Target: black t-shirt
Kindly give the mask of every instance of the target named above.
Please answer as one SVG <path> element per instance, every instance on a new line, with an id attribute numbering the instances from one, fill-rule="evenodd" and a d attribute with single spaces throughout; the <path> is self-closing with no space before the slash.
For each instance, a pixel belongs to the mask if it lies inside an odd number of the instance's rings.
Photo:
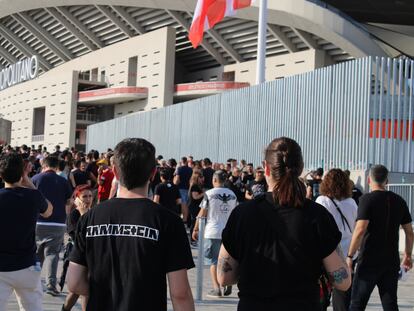
<path id="1" fill-rule="evenodd" d="M 251 183 L 250 182 L 247 188 L 248 193 L 254 197 L 252 198 L 255 198 L 262 195 L 267 192 L 268 188 L 267 184 L 265 179 L 264 179 L 260 181 L 253 180 Z"/>
<path id="2" fill-rule="evenodd" d="M 320 185 L 322 181 L 323 180 L 318 179 L 314 179 L 309 181 L 309 187 L 311 187 L 312 191 L 312 199 L 315 201 L 320 195 Z"/>
<path id="3" fill-rule="evenodd" d="M 192 194 L 192 192 L 196 192 L 200 195 L 203 191 L 199 185 L 195 184 L 191 186 L 189 192 L 189 209 L 192 215 L 197 215 L 200 209 L 200 205 L 203 199 L 203 197 L 197 200 L 193 199 Z"/>
<path id="4" fill-rule="evenodd" d="M 91 161 L 93 162 L 88 163 L 86 170 L 87 173 L 90 177 L 90 173 L 92 173 L 97 179 L 98 175 L 98 164 L 97 166 L 96 161 Z M 93 187 L 96 183 L 95 184 L 92 180 L 92 185 Z"/>
<path id="5" fill-rule="evenodd" d="M 363 194 L 358 188 L 354 186 L 352 190 L 352 197 L 356 203 L 358 206 L 359 204 L 359 200 L 360 198 Z"/>
<path id="6" fill-rule="evenodd" d="M 36 223 L 39 213 L 44 213 L 47 209 L 47 202 L 40 192 L 37 190 L 17 187 L 19 188 L 5 188 L 0 190 L 0 234 L 2 237 L 2 241 L 0 244 L 0 272 L 18 271 L 34 265 L 36 261 L 36 252 L 35 235 Z"/>
<path id="7" fill-rule="evenodd" d="M 306 199 L 304 206 L 300 208 L 274 205 L 272 195 L 269 191 L 266 195 L 240 205 L 232 212 L 222 235 L 222 242 L 228 252 L 239 264 L 239 311 L 250 310 L 320 310 L 318 278 L 321 274 L 322 260 L 335 250 L 341 239 L 341 234 L 331 214 L 323 206 Z"/>
<path id="8" fill-rule="evenodd" d="M 374 191 L 360 197 L 357 220 L 369 220 L 368 227 L 363 239 L 358 259 L 358 266 L 360 271 L 370 269 L 376 269 L 379 267 L 392 267 L 398 269 L 400 262 L 398 245 L 399 243 L 399 231 L 400 225 L 411 223 L 412 219 L 406 202 L 398 195 L 389 191 Z"/>
<path id="9" fill-rule="evenodd" d="M 181 219 L 165 208 L 147 199 L 130 199 L 116 198 L 102 203 L 81 217 L 77 230 L 74 248 L 70 257 L 71 261 L 87 267 L 89 275 L 89 297 L 87 311 L 121 311 L 140 310 L 163 311 L 167 310 L 167 295 L 166 274 L 174 271 L 193 268 L 194 264 L 186 232 Z"/>
<path id="10" fill-rule="evenodd" d="M 236 177 L 232 175 L 229 178 L 229 179 L 225 184 L 226 187 L 233 191 L 237 198 L 237 201 L 240 203 L 244 201 L 245 201 L 245 188 L 243 183 L 241 177 Z"/>
<path id="11" fill-rule="evenodd" d="M 215 171 L 210 167 L 207 167 L 203 169 L 202 172 L 204 179 L 204 187 L 207 189 L 212 189 L 213 187 L 212 181 L 213 177 Z"/>
<path id="12" fill-rule="evenodd" d="M 72 176 L 73 175 L 75 182 L 76 186 L 83 185 L 87 184 L 89 179 L 90 179 L 89 175 L 86 171 L 82 171 L 79 169 L 77 169 L 71 172 Z"/>
<path id="13" fill-rule="evenodd" d="M 181 199 L 180 194 L 177 186 L 170 182 L 165 182 L 167 183 L 162 183 L 158 184 L 155 188 L 154 195 L 156 195 L 160 196 L 160 204 L 168 209 L 178 215 L 182 215 L 181 214 L 180 206 L 177 205 L 177 199 Z"/>
<path id="14" fill-rule="evenodd" d="M 254 174 L 250 174 L 244 173 L 242 179 L 243 184 L 247 185 L 255 179 L 254 176 Z"/>
<path id="15" fill-rule="evenodd" d="M 79 220 L 81 216 L 80 212 L 76 209 L 75 209 L 71 211 L 71 212 L 68 216 L 66 222 L 66 224 L 67 232 L 72 239 L 73 241 L 75 238 L 76 228 Z"/>
<path id="16" fill-rule="evenodd" d="M 184 189 L 188 190 L 189 188 L 190 180 L 193 172 L 191 168 L 186 165 L 185 165 L 177 168 L 176 173 L 176 175 L 178 175 L 180 179 L 179 186 L 178 184 L 179 189 Z"/>

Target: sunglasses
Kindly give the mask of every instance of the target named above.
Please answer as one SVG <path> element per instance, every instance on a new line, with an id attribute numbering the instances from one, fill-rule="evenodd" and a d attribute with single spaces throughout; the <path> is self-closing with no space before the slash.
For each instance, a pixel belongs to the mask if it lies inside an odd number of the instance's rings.
<path id="1" fill-rule="evenodd" d="M 94 196 L 90 195 L 82 195 L 81 198 L 91 198 Z"/>

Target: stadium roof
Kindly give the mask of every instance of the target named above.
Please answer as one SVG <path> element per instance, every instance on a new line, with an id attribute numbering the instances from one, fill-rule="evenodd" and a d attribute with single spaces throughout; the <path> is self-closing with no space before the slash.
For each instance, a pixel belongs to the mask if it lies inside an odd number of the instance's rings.
<path id="1" fill-rule="evenodd" d="M 0 66 L 6 66 L 26 56 L 38 54 L 42 71 L 46 71 L 72 59 L 122 40 L 168 26 L 176 28 L 176 59 L 187 71 L 192 72 L 223 65 L 252 60 L 256 58 L 257 50 L 257 8 L 253 7 L 240 12 L 237 17 L 227 18 L 213 29 L 207 32 L 202 45 L 197 49 L 193 49 L 187 37 L 196 0 L 135 0 L 89 1 L 90 5 L 82 5 L 83 1 L 34 0 L 29 2 L 22 0 L 0 0 L 1 11 L 0 16 Z M 311 49 L 324 50 L 332 64 L 367 55 L 377 55 L 382 56 L 387 55 L 369 35 L 367 31 L 354 22 L 317 4 L 303 0 L 277 0 L 269 4 L 269 19 L 267 39 L 267 57 Z"/>

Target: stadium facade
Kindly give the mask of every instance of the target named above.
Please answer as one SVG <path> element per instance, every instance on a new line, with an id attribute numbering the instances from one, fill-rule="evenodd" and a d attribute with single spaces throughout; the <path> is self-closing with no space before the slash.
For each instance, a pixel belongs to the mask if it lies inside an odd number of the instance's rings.
<path id="1" fill-rule="evenodd" d="M 2 67 L 0 78 L 0 114 L 12 122 L 11 144 L 45 145 L 51 150 L 56 145 L 86 148 L 86 126 L 127 115 L 161 108 L 194 99 L 254 85 L 256 70 L 258 7 L 253 7 L 239 11 L 237 16 L 228 18 L 207 33 L 199 49 L 192 49 L 187 37 L 196 0 L 133 0 L 91 1 L 87 6 L 81 1 L 0 1 L 0 63 Z M 381 56 L 397 56 L 396 50 L 373 37 L 363 25 L 323 3 L 301 0 L 279 0 L 269 2 L 269 18 L 267 42 L 266 81 L 280 79 L 370 55 Z"/>

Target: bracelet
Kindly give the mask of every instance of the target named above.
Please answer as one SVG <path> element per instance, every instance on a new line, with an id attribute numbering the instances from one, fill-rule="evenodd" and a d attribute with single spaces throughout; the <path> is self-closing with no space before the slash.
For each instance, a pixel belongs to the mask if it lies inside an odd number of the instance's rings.
<path id="1" fill-rule="evenodd" d="M 353 259 L 354 256 L 348 255 L 347 254 L 347 258 Z"/>

